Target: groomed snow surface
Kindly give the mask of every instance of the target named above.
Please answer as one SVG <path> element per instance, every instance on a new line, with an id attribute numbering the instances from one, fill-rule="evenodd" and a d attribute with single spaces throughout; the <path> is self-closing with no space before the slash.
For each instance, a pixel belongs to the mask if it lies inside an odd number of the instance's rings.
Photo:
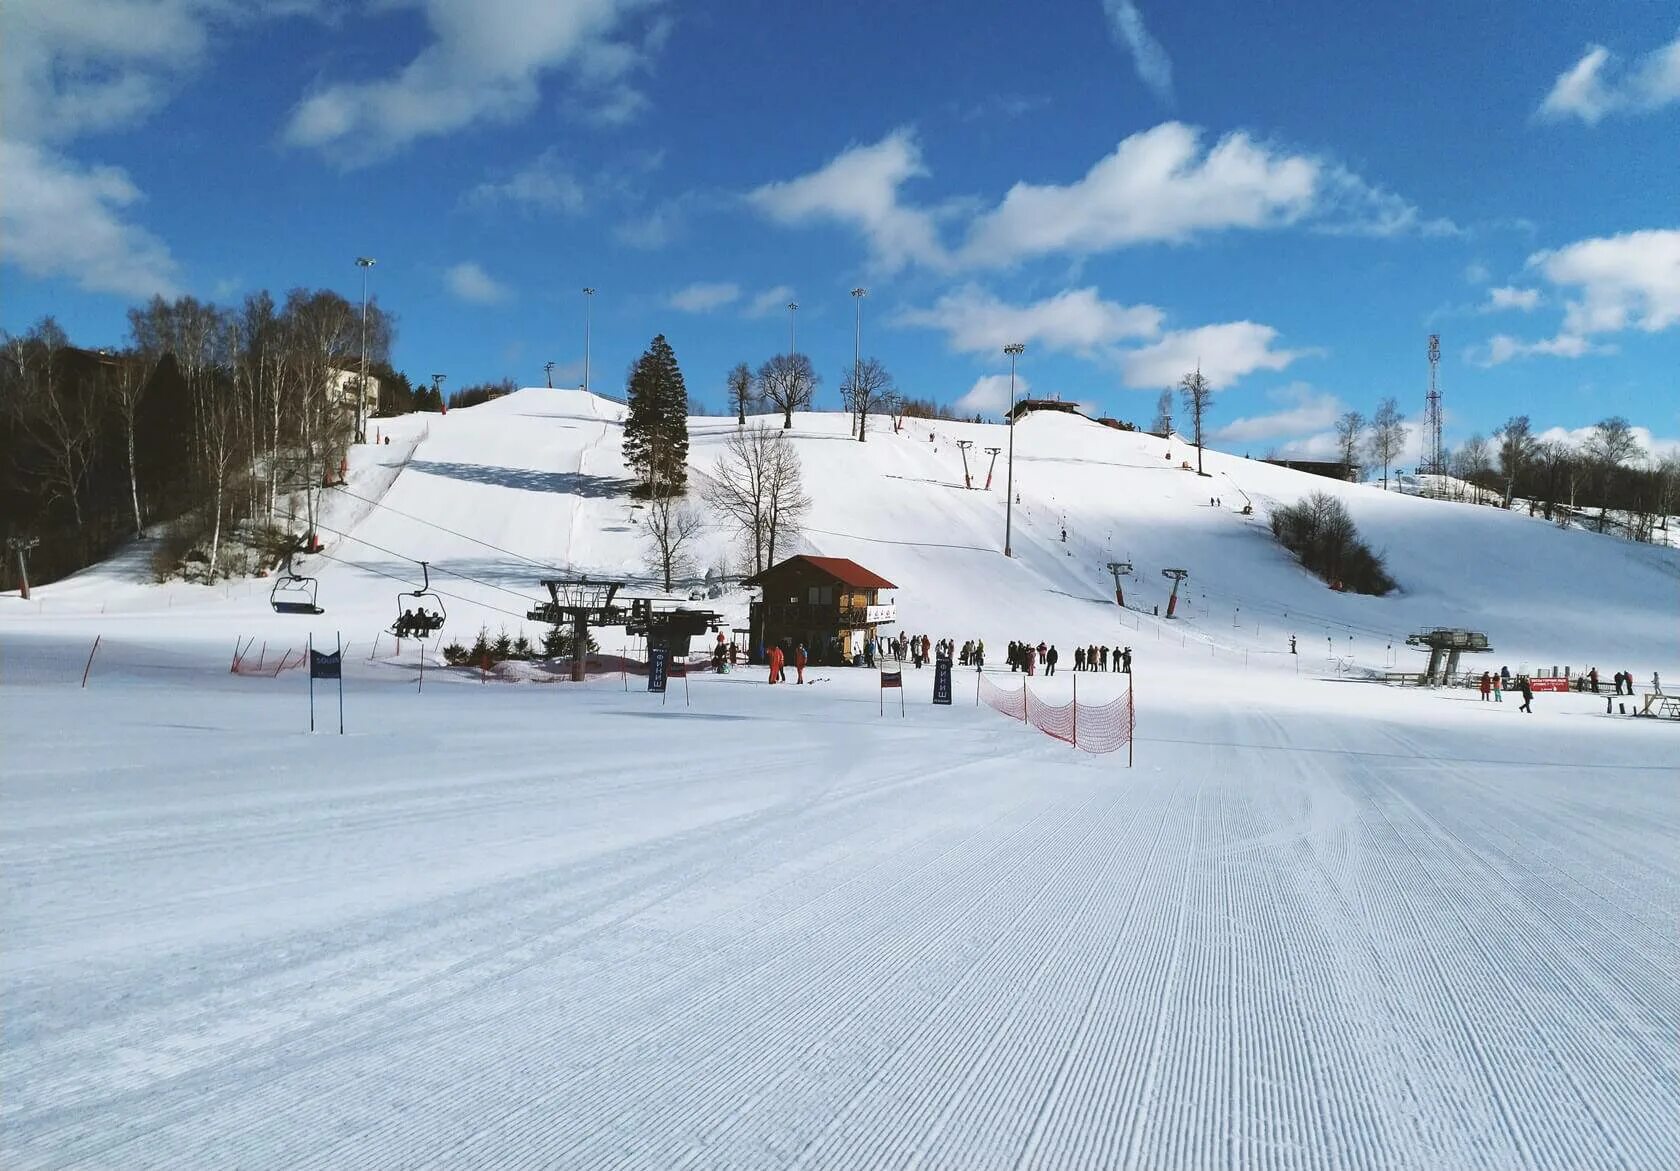
<path id="1" fill-rule="evenodd" d="M 1033 690 L 1065 701 L 1073 640 L 1133 644 L 1139 669 L 1137 761 L 1085 755 L 974 703 L 974 674 L 958 671 L 955 706 L 931 707 L 931 671 L 908 671 L 908 714 L 880 716 L 872 673 L 823 667 L 814 686 L 766 687 L 761 669 L 697 677 L 661 699 L 609 675 L 583 685 L 485 682 L 368 653 L 411 555 L 453 570 L 450 631 L 506 624 L 541 572 L 514 556 L 609 572 L 636 560 L 610 403 L 529 392 L 441 420 L 397 422 L 402 441 L 361 453 L 352 489 L 382 505 L 340 503 L 317 619 L 277 619 L 258 587 L 154 587 L 121 561 L 0 607 L 0 1165 L 8 1167 L 1212 1167 L 1669 1168 L 1680 1164 L 1679 727 L 1605 714 L 1602 697 L 1540 693 L 1533 716 L 1465 692 L 1388 688 L 1359 677 L 1383 660 L 1388 632 L 1476 617 L 1512 661 L 1583 663 L 1675 678 L 1675 556 L 1480 509 L 1344 489 L 1367 534 L 1411 562 L 1444 543 L 1437 562 L 1394 566 L 1407 594 L 1382 601 L 1330 595 L 1252 531 L 1267 506 L 1320 483 L 1211 453 L 1258 503 L 1258 518 L 1196 504 L 1207 483 L 1154 465 L 1161 441 L 1035 418 L 1017 431 L 1017 559 L 994 552 L 1001 494 L 963 491 L 952 427 L 847 445 L 843 420 L 804 415 L 796 432 L 817 502 L 808 549 L 856 558 L 895 581 L 908 629 L 987 642 L 994 665 L 1011 635 L 1059 641 L 1064 667 Z M 343 738 L 331 684 L 319 684 L 314 738 L 301 671 L 261 678 L 228 672 L 234 633 L 298 646 L 350 638 Z M 1171 626 L 1150 616 L 1161 565 L 1186 563 L 1211 592 Z M 1138 610 L 1118 611 L 1099 561 L 1110 547 L 1138 563 Z M 1620 609 L 1582 605 L 1566 629 L 1571 572 Z M 1080 700 L 1100 703 L 1126 687 L 1115 674 L 1079 677 Z M 1337 658 L 1278 651 L 1291 630 Z M 695 468 L 708 467 L 718 441 L 697 436 Z M 85 690 L 78 686 L 94 634 L 103 639 Z M 1556 573 L 1504 572 L 1525 555 Z"/>

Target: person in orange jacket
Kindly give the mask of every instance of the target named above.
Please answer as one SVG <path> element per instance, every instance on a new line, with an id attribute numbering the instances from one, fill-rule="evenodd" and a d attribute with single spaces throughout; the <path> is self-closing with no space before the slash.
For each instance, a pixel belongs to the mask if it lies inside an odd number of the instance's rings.
<path id="1" fill-rule="evenodd" d="M 794 658 L 797 676 L 796 683 L 804 684 L 803 673 L 804 669 L 807 664 L 807 654 L 806 649 L 802 643 L 796 647 Z"/>
<path id="2" fill-rule="evenodd" d="M 784 657 L 780 646 L 772 646 L 768 654 L 769 676 L 769 683 L 774 684 L 781 680 Z"/>

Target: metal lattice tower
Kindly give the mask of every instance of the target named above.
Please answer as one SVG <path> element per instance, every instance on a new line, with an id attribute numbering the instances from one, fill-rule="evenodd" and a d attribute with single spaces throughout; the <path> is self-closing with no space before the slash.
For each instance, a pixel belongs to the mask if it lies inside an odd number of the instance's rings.
<path id="1" fill-rule="evenodd" d="M 1430 334 L 1428 349 L 1429 373 L 1429 386 L 1426 402 L 1425 425 L 1425 439 L 1427 446 L 1427 466 L 1430 473 L 1439 476 L 1446 475 L 1445 459 L 1442 444 L 1442 421 L 1441 396 L 1438 384 L 1438 369 L 1440 358 L 1440 339 L 1438 334 Z"/>

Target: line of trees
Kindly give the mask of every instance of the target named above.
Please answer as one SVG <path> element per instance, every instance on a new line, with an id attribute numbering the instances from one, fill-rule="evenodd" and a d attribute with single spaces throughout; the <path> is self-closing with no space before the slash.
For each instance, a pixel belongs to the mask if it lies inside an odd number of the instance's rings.
<path id="1" fill-rule="evenodd" d="M 51 316 L 19 336 L 0 335 L 0 511 L 9 534 L 39 538 L 30 563 L 35 581 L 51 580 L 108 555 L 121 540 L 168 529 L 157 556 L 159 573 L 173 572 L 188 555 L 208 582 L 234 565 L 223 561 L 228 534 L 244 521 L 268 525 L 295 496 L 338 470 L 359 421 L 362 309 L 332 291 L 296 289 L 278 303 L 264 290 L 233 307 L 188 298 L 156 299 L 130 310 L 128 346 L 114 351 L 76 348 Z M 375 303 L 369 303 L 366 329 L 369 374 L 391 384 L 377 408 L 407 409 L 416 398 L 406 379 L 389 369 L 388 356 L 395 321 Z M 248 561 L 254 550 L 246 543 L 238 556 Z"/>
<path id="2" fill-rule="evenodd" d="M 1490 438 L 1472 434 L 1451 453 L 1448 466 L 1453 476 L 1469 486 L 1470 499 L 1509 508 L 1517 498 L 1528 500 L 1530 511 L 1564 523 L 1575 521 L 1601 532 L 1617 531 L 1634 540 L 1649 541 L 1669 529 L 1670 518 L 1680 507 L 1680 454 L 1672 453 L 1660 458 L 1645 450 L 1628 419 L 1613 415 L 1597 422 L 1579 443 L 1538 437 L 1527 415 L 1515 415 L 1495 430 Z"/>
<path id="3" fill-rule="evenodd" d="M 1296 554 L 1303 566 L 1336 589 L 1381 596 L 1392 590 L 1396 584 L 1387 572 L 1383 559 L 1365 544 L 1344 504 L 1335 497 L 1323 492 L 1314 492 L 1296 504 L 1275 508 L 1271 515 L 1272 531 L 1279 542 Z"/>

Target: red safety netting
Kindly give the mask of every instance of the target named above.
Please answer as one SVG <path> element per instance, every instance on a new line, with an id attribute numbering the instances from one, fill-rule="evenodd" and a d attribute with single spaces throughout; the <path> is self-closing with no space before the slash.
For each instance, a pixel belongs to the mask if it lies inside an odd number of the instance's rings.
<path id="1" fill-rule="evenodd" d="M 979 682 L 979 699 L 1010 719 L 1030 724 L 1046 734 L 1088 752 L 1103 753 L 1116 751 L 1129 745 L 1135 726 L 1135 715 L 1130 693 L 1100 704 L 1080 703 L 1077 698 L 1062 704 L 1047 703 L 1025 687 L 1025 677 L 1020 688 L 1003 689 L 981 674 Z"/>
<path id="2" fill-rule="evenodd" d="M 1026 696 L 1027 722 L 1054 738 L 1070 743 L 1075 743 L 1077 724 L 1076 705 L 1072 702 L 1059 705 L 1048 704 L 1028 690 Z"/>
<path id="3" fill-rule="evenodd" d="M 1025 722 L 1025 689 L 1004 689 L 996 686 L 982 673 L 979 680 L 980 697 L 988 706 L 1014 720 Z"/>

